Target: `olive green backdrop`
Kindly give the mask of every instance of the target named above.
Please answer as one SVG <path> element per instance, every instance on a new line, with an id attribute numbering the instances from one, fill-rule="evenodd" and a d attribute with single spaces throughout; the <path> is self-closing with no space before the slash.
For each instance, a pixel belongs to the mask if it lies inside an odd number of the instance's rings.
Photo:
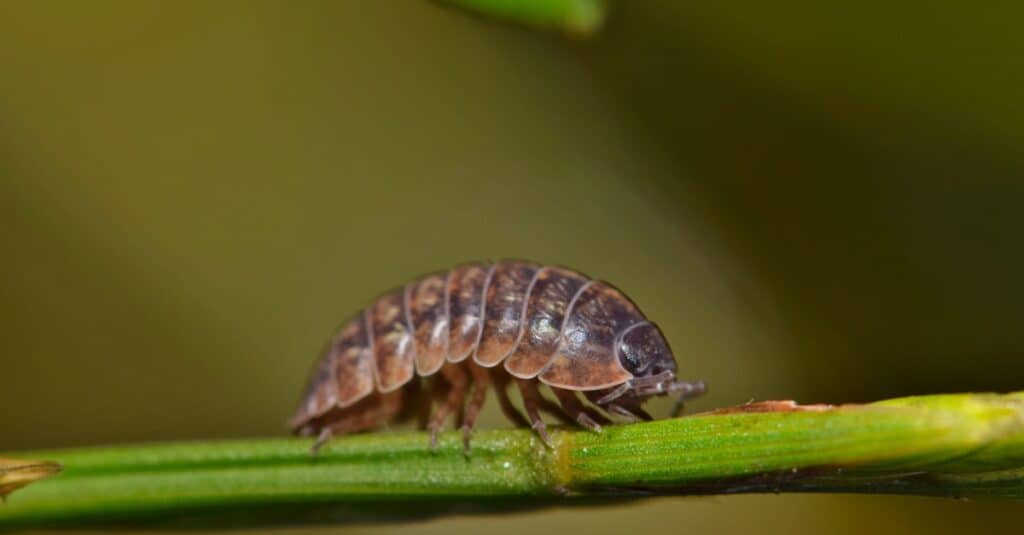
<path id="1" fill-rule="evenodd" d="M 849 6 L 815 2 L 617 2 L 603 33 L 584 41 L 483 21 L 424 2 L 76 1 L 0 2 L 0 450 L 126 442 L 282 434 L 308 367 L 330 330 L 375 294 L 419 274 L 469 259 L 515 256 L 574 266 L 623 287 L 661 325 L 675 348 L 684 377 L 707 379 L 712 391 L 697 409 L 772 397 L 841 403 L 914 393 L 1024 388 L 1024 128 L 1022 8 L 1011 2 L 864 2 Z M 998 532 L 1024 522 L 1021 504 L 852 496 L 752 496 L 660 500 L 617 507 L 347 528 L 351 532 L 563 532 L 952 533 L 985 527 Z M 489 409 L 484 425 L 507 425 Z"/>

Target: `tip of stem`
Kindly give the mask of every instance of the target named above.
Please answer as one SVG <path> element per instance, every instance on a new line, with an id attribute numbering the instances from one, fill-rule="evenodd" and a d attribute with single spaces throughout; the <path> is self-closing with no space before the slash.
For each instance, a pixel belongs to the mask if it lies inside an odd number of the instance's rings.
<path id="1" fill-rule="evenodd" d="M 62 470 L 62 466 L 56 462 L 9 459 L 0 457 L 0 499 L 5 499 L 11 492 L 43 478 L 56 474 Z"/>

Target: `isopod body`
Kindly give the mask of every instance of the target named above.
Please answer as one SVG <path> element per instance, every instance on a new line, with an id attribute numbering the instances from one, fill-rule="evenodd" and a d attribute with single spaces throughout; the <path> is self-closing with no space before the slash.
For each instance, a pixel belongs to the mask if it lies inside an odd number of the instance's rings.
<path id="1" fill-rule="evenodd" d="M 516 423 L 532 426 L 546 442 L 548 438 L 540 411 L 597 431 L 609 419 L 577 397 L 580 393 L 605 412 L 633 419 L 651 419 L 640 405 L 652 396 L 673 394 L 681 400 L 704 392 L 704 384 L 676 381 L 676 361 L 659 328 L 645 317 L 632 301 L 611 284 L 590 278 L 572 269 L 509 259 L 495 263 L 467 263 L 445 272 L 428 274 L 376 299 L 341 327 L 317 361 L 290 427 L 299 435 L 318 435 L 317 447 L 333 435 L 362 431 L 416 415 L 432 432 L 432 445 L 448 416 L 461 410 L 465 447 L 489 388 L 493 385 L 504 414 Z M 526 418 L 513 406 L 507 395 L 507 384 L 515 383 L 522 397 Z M 559 403 L 550 401 L 538 390 L 541 383 L 549 387 Z"/>

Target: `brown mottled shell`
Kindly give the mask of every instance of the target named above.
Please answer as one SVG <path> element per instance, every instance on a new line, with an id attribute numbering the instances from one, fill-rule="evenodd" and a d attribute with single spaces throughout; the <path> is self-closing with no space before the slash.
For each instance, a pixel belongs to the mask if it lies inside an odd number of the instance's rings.
<path id="1" fill-rule="evenodd" d="M 429 274 L 379 298 L 339 330 L 316 364 L 300 405 L 291 423 L 296 430 L 323 416 L 352 406 L 376 392 L 382 395 L 393 393 L 417 377 L 434 375 L 448 362 L 456 363 L 471 358 L 474 363 L 491 369 L 500 365 L 512 376 L 522 379 L 535 379 L 557 388 L 581 391 L 606 389 L 629 381 L 633 376 L 623 368 L 616 353 L 616 339 L 631 326 L 647 320 L 640 311 L 619 289 L 564 267 L 542 266 L 527 261 L 507 260 L 493 264 L 475 263 L 460 265 L 445 273 Z"/>

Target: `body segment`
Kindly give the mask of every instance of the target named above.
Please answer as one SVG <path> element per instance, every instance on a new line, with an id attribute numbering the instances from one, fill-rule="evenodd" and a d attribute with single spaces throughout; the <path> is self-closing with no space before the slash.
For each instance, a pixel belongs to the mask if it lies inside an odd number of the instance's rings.
<path id="1" fill-rule="evenodd" d="M 618 336 L 632 325 L 646 321 L 637 308 L 617 289 L 601 281 L 592 281 L 578 293 L 559 337 L 559 346 L 548 361 L 538 379 L 551 386 L 579 390 L 595 390 L 613 387 L 624 383 L 633 377 L 620 363 L 616 345 Z"/>
<path id="2" fill-rule="evenodd" d="M 406 311 L 404 305 L 403 291 L 394 291 L 380 298 L 366 310 L 368 331 L 372 336 L 370 347 L 376 372 L 375 377 L 377 390 L 383 393 L 394 391 L 409 382 L 414 376 L 415 347 L 413 342 L 412 329 L 406 324 Z"/>
<path id="3" fill-rule="evenodd" d="M 474 358 L 475 362 L 486 367 L 492 367 L 501 363 L 516 347 L 519 341 L 526 314 L 525 307 L 531 284 L 541 266 L 527 262 L 509 261 L 497 264 L 488 288 L 484 330 Z"/>
<path id="4" fill-rule="evenodd" d="M 528 304 L 522 333 L 517 346 L 505 361 L 504 366 L 509 373 L 518 378 L 529 379 L 537 376 L 544 368 L 550 360 L 558 346 L 563 321 L 575 295 L 589 280 L 586 276 L 560 267 L 545 267 L 540 270 L 536 276 L 529 294 L 525 299 Z"/>
<path id="5" fill-rule="evenodd" d="M 415 360 L 417 373 L 421 376 L 428 376 L 437 372 L 446 360 L 449 342 L 449 321 L 447 301 L 447 273 L 428 275 L 406 286 L 405 297 L 406 320 L 409 327 L 413 329 L 416 352 Z"/>
<path id="6" fill-rule="evenodd" d="M 448 288 L 449 315 L 451 322 L 450 341 L 447 358 L 449 362 L 459 362 L 471 355 L 478 343 L 483 325 L 486 287 L 493 267 L 485 264 L 466 264 L 453 269 L 449 275 Z"/>

